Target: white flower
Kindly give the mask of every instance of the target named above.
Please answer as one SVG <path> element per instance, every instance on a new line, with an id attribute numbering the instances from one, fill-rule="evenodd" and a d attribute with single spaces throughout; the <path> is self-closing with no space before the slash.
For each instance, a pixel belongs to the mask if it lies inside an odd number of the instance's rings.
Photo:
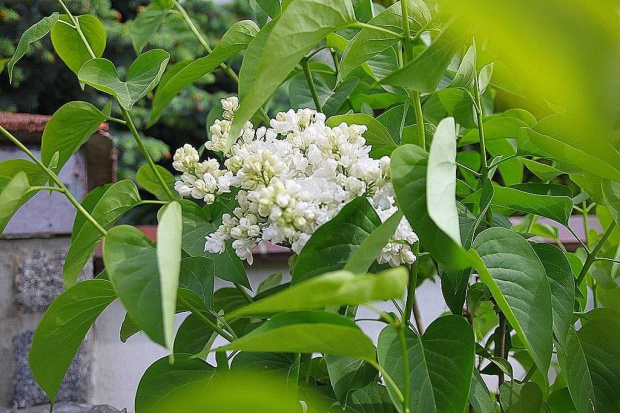
<path id="1" fill-rule="evenodd" d="M 240 258 L 252 262 L 252 250 L 263 240 L 290 247 L 295 253 L 300 253 L 314 232 L 331 219 L 350 201 L 359 196 L 367 197 L 383 221 L 396 212 L 393 187 L 390 181 L 389 158 L 373 159 L 363 136 L 366 126 L 341 124 L 333 128 L 325 125 L 325 115 L 309 109 L 278 113 L 269 126 L 256 129 L 248 121 L 221 164 L 216 159 L 200 162 L 198 152 L 188 144 L 175 153 L 174 168 L 183 173 L 175 188 L 182 196 L 192 196 L 209 204 L 215 202 L 218 196 L 237 188 L 236 200 L 239 204 L 231 213 L 223 214 L 221 227 L 207 237 L 205 249 L 213 253 L 224 253 L 227 240 L 232 240 L 232 247 Z M 378 258 L 378 263 L 388 263 L 393 266 L 413 263 L 416 258 L 410 247 L 418 239 L 404 217 L 390 241 Z M 218 152 L 226 151 L 234 113 L 240 107 L 237 97 L 222 99 L 223 119 L 215 121 L 210 128 L 213 137 L 205 145 L 207 149 Z"/>

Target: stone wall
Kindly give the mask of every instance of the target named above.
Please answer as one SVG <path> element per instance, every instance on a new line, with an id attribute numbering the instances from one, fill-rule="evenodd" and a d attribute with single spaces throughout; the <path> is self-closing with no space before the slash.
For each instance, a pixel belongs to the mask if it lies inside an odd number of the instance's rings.
<path id="1" fill-rule="evenodd" d="M 64 291 L 62 272 L 64 259 L 71 240 L 67 236 L 45 239 L 0 239 L 0 406 L 21 408 L 50 403 L 45 393 L 36 385 L 28 364 L 28 354 L 33 334 L 44 312 L 55 297 Z M 92 347 L 90 338 L 84 344 L 73 363 L 62 385 L 57 397 L 57 401 L 88 402 L 92 393 L 92 376 L 90 371 Z M 88 263 L 80 278 L 93 278 L 92 263 Z"/>

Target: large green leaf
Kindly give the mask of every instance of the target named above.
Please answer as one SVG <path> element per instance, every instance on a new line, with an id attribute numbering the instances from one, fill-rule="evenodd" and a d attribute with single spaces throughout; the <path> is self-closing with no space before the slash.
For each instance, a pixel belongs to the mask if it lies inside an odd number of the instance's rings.
<path id="1" fill-rule="evenodd" d="M 171 200 L 169 196 L 162 186 L 160 182 L 155 175 L 152 169 L 149 165 L 143 165 L 138 170 L 136 174 L 136 182 L 144 189 L 154 195 L 160 200 L 167 201 Z M 175 199 L 181 198 L 179 194 L 174 190 L 175 178 L 167 169 L 159 165 L 155 165 L 155 167 L 167 185 L 175 195 Z"/>
<path id="2" fill-rule="evenodd" d="M 132 63 L 127 72 L 126 81 L 121 81 L 114 65 L 110 60 L 98 58 L 90 60 L 82 66 L 78 74 L 80 81 L 117 98 L 123 109 L 130 110 L 135 103 L 155 88 L 161 77 L 171 56 L 166 51 L 159 49 L 154 49 L 142 54 Z"/>
<path id="3" fill-rule="evenodd" d="M 367 127 L 367 131 L 363 134 L 366 140 L 366 143 L 372 147 L 370 154 L 373 158 L 380 158 L 383 156 L 389 156 L 397 146 L 386 129 L 377 119 L 365 114 L 360 113 L 358 114 L 348 114 L 330 117 L 326 122 L 328 126 L 335 127 L 340 125 L 341 123 L 363 125 Z"/>
<path id="4" fill-rule="evenodd" d="M 479 234 L 473 244 L 474 251 L 470 254 L 475 260 L 474 264 L 482 280 L 489 288 L 496 302 L 524 344 L 540 371 L 547 371 L 550 363 L 553 339 L 552 334 L 553 319 L 551 290 L 544 267 L 531 246 L 524 238 L 515 232 L 504 228 L 495 227 L 486 230 Z"/>
<path id="5" fill-rule="evenodd" d="M 477 75 L 476 64 L 477 56 L 475 43 L 469 47 L 466 53 L 463 57 L 456 73 L 455 74 L 453 79 L 449 86 L 453 88 L 462 88 L 472 90 L 474 85 L 474 81 Z"/>
<path id="6" fill-rule="evenodd" d="M 213 70 L 230 58 L 245 49 L 258 32 L 258 28 L 254 22 L 247 20 L 236 23 L 226 32 L 218 44 L 208 56 L 198 59 L 186 65 L 180 66 L 178 71 L 174 72 L 170 77 L 164 76 L 161 83 L 156 92 L 152 107 L 148 125 L 151 126 L 156 123 L 163 111 L 177 93 Z"/>
<path id="7" fill-rule="evenodd" d="M 511 381 L 503 384 L 500 388 L 500 400 L 503 410 L 509 413 L 521 413 L 540 412 L 543 404 L 543 393 L 539 385 L 533 382 L 521 383 Z"/>
<path id="8" fill-rule="evenodd" d="M 616 225 L 620 226 L 620 183 L 614 182 L 607 180 L 601 180 L 601 191 L 603 198 L 605 206 L 609 209 L 609 211 L 616 224 Z"/>
<path id="9" fill-rule="evenodd" d="M 523 128 L 519 131 L 518 138 L 519 147 L 522 151 L 538 156 L 548 157 L 576 168 L 613 181 L 620 182 L 620 154 L 607 140 L 602 139 L 595 144 L 588 142 L 576 142 L 571 140 L 569 135 L 561 132 L 555 133 L 547 130 L 549 123 L 553 123 L 555 119 L 545 118 L 533 128 Z"/>
<path id="10" fill-rule="evenodd" d="M 146 371 L 139 382 L 135 399 L 135 406 L 136 412 L 157 412 L 162 410 L 159 404 L 163 398 L 173 397 L 187 385 L 206 385 L 211 381 L 216 370 L 204 361 L 183 353 L 175 355 L 175 361 L 171 364 L 168 357 L 161 358 L 150 366 Z"/>
<path id="11" fill-rule="evenodd" d="M 27 174 L 24 172 L 19 172 L 11 179 L 6 179 L 6 184 L 0 184 L 0 204 L 2 207 L 0 210 L 0 235 L 4 231 L 8 223 L 12 217 L 17 211 L 27 200 L 27 194 L 30 187 Z"/>
<path id="12" fill-rule="evenodd" d="M 350 395 L 345 412 L 358 413 L 395 413 L 398 411 L 394 406 L 390 398 L 386 387 L 376 383 L 372 383 L 364 387 L 353 391 Z"/>
<path id="13" fill-rule="evenodd" d="M 350 202 L 333 218 L 319 228 L 305 245 L 295 262 L 292 272 L 293 282 L 296 283 L 326 272 L 342 269 L 350 258 L 364 241 L 375 229 L 381 225 L 381 221 L 375 210 L 366 198 L 359 197 Z"/>
<path id="14" fill-rule="evenodd" d="M 325 359 L 330 380 L 334 393 L 341 404 L 346 405 L 349 394 L 354 391 L 376 382 L 378 373 L 375 367 L 362 360 L 339 356 L 327 355 Z"/>
<path id="15" fill-rule="evenodd" d="M 620 394 L 616 391 L 620 383 L 620 326 L 618 322 L 603 318 L 598 318 L 587 322 L 576 334 L 572 328 L 567 340 L 566 353 L 558 350 L 558 357 L 566 378 L 569 390 L 577 411 L 581 413 L 596 411 L 597 412 L 616 412 L 620 407 Z"/>
<path id="16" fill-rule="evenodd" d="M 349 74 L 371 58 L 377 54 L 389 48 L 400 39 L 392 34 L 368 28 L 362 28 L 348 43 L 342 57 L 339 75 L 341 79 L 346 79 Z M 402 33 L 402 9 L 400 3 L 393 5 L 380 13 L 375 17 L 369 21 L 369 24 L 389 30 L 398 33 Z"/>
<path id="17" fill-rule="evenodd" d="M 163 315 L 160 280 L 156 248 L 146 235 L 134 227 L 128 226 L 118 226 L 109 231 L 104 243 L 103 254 L 107 272 L 117 294 L 132 320 L 156 343 L 166 346 Z"/>
<path id="18" fill-rule="evenodd" d="M 10 159 L 0 163 L 0 177 L 11 178 L 15 177 L 18 173 L 23 172 L 27 175 L 28 180 L 31 185 L 36 186 L 44 185 L 50 177 L 37 165 L 33 162 L 23 159 Z"/>
<path id="19" fill-rule="evenodd" d="M 431 93 L 435 92 L 447 68 L 455 54 L 463 46 L 463 38 L 462 33 L 458 33 L 453 25 L 448 25 L 441 33 L 430 46 L 411 62 L 404 67 L 385 78 L 380 82 L 387 85 L 405 87 L 418 92 Z"/>
<path id="20" fill-rule="evenodd" d="M 294 0 L 289 2 L 279 17 L 267 24 L 250 44 L 244 58 L 240 73 L 239 93 L 242 103 L 235 115 L 229 139 L 229 148 L 233 144 L 243 126 L 270 97 L 277 88 L 287 77 L 306 54 L 330 33 L 355 22 L 354 11 L 350 0 Z M 283 45 L 282 39 L 288 39 Z"/>
<path id="21" fill-rule="evenodd" d="M 549 218 L 565 225 L 567 225 L 573 208 L 572 193 L 568 187 L 559 185 L 549 184 L 521 184 L 510 187 L 503 187 L 499 186 L 495 187 L 495 194 L 493 200 L 493 205 L 499 206 L 531 213 Z"/>
<path id="22" fill-rule="evenodd" d="M 50 16 L 46 17 L 29 28 L 23 33 L 12 57 L 7 64 L 7 68 L 11 83 L 12 81 L 14 65 L 29 51 L 30 44 L 44 37 L 54 26 L 59 18 L 59 14 L 55 12 Z"/>
<path id="23" fill-rule="evenodd" d="M 215 264 L 212 259 L 204 257 L 189 257 L 183 259 L 181 262 L 179 285 L 194 292 L 203 299 L 205 305 L 209 308 L 212 306 L 214 286 L 215 270 Z"/>
<path id="24" fill-rule="evenodd" d="M 234 252 L 229 241 L 225 252 L 221 254 L 212 254 L 205 251 L 205 237 L 216 230 L 217 228 L 213 223 L 208 220 L 204 210 L 194 202 L 188 201 L 180 201 L 183 211 L 183 237 L 182 246 L 184 251 L 192 257 L 206 257 L 212 259 L 215 264 L 215 273 L 218 278 L 235 283 L 238 283 L 249 288 L 250 286 L 245 269 L 242 262 Z"/>
<path id="25" fill-rule="evenodd" d="M 412 412 L 447 412 L 462 413 L 467 404 L 475 361 L 475 344 L 473 331 L 465 319 L 458 316 L 451 315 L 437 318 L 421 337 L 409 330 L 405 329 L 405 343 L 409 366 L 409 407 Z M 400 389 L 404 392 L 405 375 L 403 367 L 403 356 L 398 327 L 388 326 L 381 331 L 378 341 L 378 360 Z M 388 388 L 394 404 L 400 404 L 393 391 Z"/>
<path id="26" fill-rule="evenodd" d="M 149 7 L 141 12 L 133 22 L 130 29 L 132 44 L 137 54 L 140 54 L 150 39 L 156 32 L 167 16 L 170 10 L 164 9 L 157 7 Z"/>
<path id="27" fill-rule="evenodd" d="M 480 413 L 496 413 L 495 401 L 478 370 L 474 368 L 470 391 L 469 401 L 474 408 L 475 412 Z"/>
<path id="28" fill-rule="evenodd" d="M 64 376 L 91 326 L 103 311 L 116 297 L 111 284 L 106 280 L 96 279 L 85 281 L 72 287 L 56 298 L 44 314 L 34 335 L 29 355 L 29 362 L 33 375 L 38 383 L 53 402 Z"/>
<path id="29" fill-rule="evenodd" d="M 575 297 L 575 281 L 570 264 L 564 253 L 560 249 L 550 244 L 538 243 L 533 245 L 534 250 L 538 256 L 545 269 L 550 285 L 552 296 L 553 326 L 553 331 L 557 340 L 563 348 L 565 346 L 568 332 L 572 322 L 573 312 Z"/>
<path id="30" fill-rule="evenodd" d="M 362 243 L 349 259 L 344 269 L 357 274 L 362 274 L 367 272 L 383 249 L 389 242 L 403 218 L 403 213 L 398 210 L 371 233 Z"/>
<path id="31" fill-rule="evenodd" d="M 331 116 L 336 114 L 346 100 L 348 99 L 359 83 L 359 79 L 353 78 L 337 84 L 334 88 L 330 87 L 327 81 L 319 73 L 311 73 L 313 79 L 318 99 L 323 113 L 327 116 Z M 301 73 L 292 78 L 289 84 L 289 92 L 292 108 L 297 109 L 308 108 L 317 109 L 306 79 L 305 74 Z"/>
<path id="32" fill-rule="evenodd" d="M 264 315 L 287 311 L 294 311 L 318 309 L 330 306 L 353 305 L 402 298 L 407 287 L 408 277 L 408 271 L 404 266 L 374 274 L 357 275 L 347 271 L 337 271 L 314 277 L 261 300 L 255 302 L 228 315 L 229 318 L 253 315 Z"/>
<path id="33" fill-rule="evenodd" d="M 157 266 L 159 271 L 164 329 L 165 342 L 168 349 L 172 352 L 174 339 L 174 322 L 176 310 L 177 292 L 181 268 L 182 248 L 182 210 L 181 205 L 177 202 L 172 202 L 164 207 L 162 211 L 159 224 L 157 228 L 157 243 L 156 247 L 157 259 Z"/>
<path id="34" fill-rule="evenodd" d="M 106 230 L 112 227 L 120 217 L 140 202 L 138 191 L 133 182 L 125 180 L 111 185 L 107 185 L 96 189 L 87 195 L 82 204 L 86 211 Z M 63 267 L 63 278 L 66 286 L 71 286 L 76 282 L 80 273 L 93 254 L 103 235 L 96 229 L 94 225 L 81 214 L 77 214 L 74 223 L 72 231 L 72 240 Z"/>
<path id="35" fill-rule="evenodd" d="M 427 210 L 430 218 L 440 230 L 451 238 L 457 244 L 461 243 L 458 213 L 456 206 L 456 126 L 453 118 L 446 118 L 439 123 L 431 144 L 428 160 L 426 191 Z"/>
<path id="36" fill-rule="evenodd" d="M 518 137 L 520 128 L 531 127 L 536 124 L 536 118 L 528 112 L 522 109 L 511 109 L 504 112 L 488 116 L 483 118 L 483 123 L 485 136 L 485 140 L 489 141 L 507 139 L 515 139 Z M 459 141 L 459 146 L 474 144 L 479 142 L 479 132 L 477 128 L 473 128 L 466 132 Z"/>
<path id="37" fill-rule="evenodd" d="M 83 65 L 92 58 L 91 54 L 76 30 L 64 24 L 56 24 L 51 30 L 51 40 L 55 51 L 72 72 L 77 74 Z M 105 50 L 106 46 L 106 34 L 105 29 L 101 21 L 94 14 L 84 14 L 77 17 L 81 29 L 95 57 L 100 58 Z M 71 19 L 66 15 L 61 15 L 59 19 L 72 24 Z"/>
<path id="38" fill-rule="evenodd" d="M 280 313 L 250 333 L 227 345 L 218 349 L 219 351 L 236 350 L 259 352 L 278 352 L 311 353 L 319 352 L 327 354 L 352 357 L 374 362 L 375 356 L 375 348 L 370 340 L 355 324 L 352 320 L 336 314 L 317 311 Z"/>
<path id="39" fill-rule="evenodd" d="M 46 125 L 41 140 L 41 157 L 42 161 L 45 165 L 49 165 L 56 152 L 58 152 L 58 165 L 56 171 L 60 171 L 69 158 L 84 144 L 100 127 L 107 117 L 93 105 L 86 102 L 77 101 L 68 103 L 59 108 L 51 118 Z"/>
<path id="40" fill-rule="evenodd" d="M 457 268 L 465 268 L 470 266 L 470 259 L 461 245 L 443 232 L 431 218 L 427 208 L 427 175 L 428 153 L 418 146 L 412 145 L 404 145 L 395 150 L 392 155 L 391 166 L 392 179 L 397 198 L 397 203 L 407 218 L 413 229 L 418 236 L 423 247 L 437 260 L 448 267 Z"/>

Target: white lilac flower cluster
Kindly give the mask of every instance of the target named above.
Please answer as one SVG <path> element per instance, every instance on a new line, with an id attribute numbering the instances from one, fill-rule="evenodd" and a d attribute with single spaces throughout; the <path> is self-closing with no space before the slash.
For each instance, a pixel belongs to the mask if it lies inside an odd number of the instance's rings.
<path id="1" fill-rule="evenodd" d="M 183 175 L 174 188 L 183 196 L 190 196 L 211 205 L 219 195 L 231 192 L 231 188 L 239 188 L 236 197 L 239 206 L 230 214 L 224 214 L 221 226 L 207 237 L 206 250 L 212 253 L 224 253 L 226 241 L 232 239 L 232 245 L 239 257 L 252 263 L 252 250 L 263 240 L 289 247 L 298 254 L 316 229 L 335 216 L 345 204 L 357 197 L 366 196 L 384 222 L 397 210 L 390 180 L 389 158 L 374 159 L 369 156 L 370 149 L 363 136 L 366 126 L 342 124 L 333 128 L 326 126 L 324 114 L 306 109 L 278 114 L 270 123 L 270 128 L 261 127 L 255 130 L 251 122 L 247 123 L 226 158 L 222 169 L 217 159 L 200 162 L 198 151 L 189 144 L 175 151 L 173 167 Z M 394 266 L 413 263 L 416 259 L 410 247 L 418 238 L 404 217 L 393 238 L 378 257 L 378 262 Z M 222 152 L 226 149 L 234 113 L 240 105 L 236 97 L 222 99 L 223 119 L 217 120 L 210 128 L 213 138 L 204 146 L 211 151 Z"/>

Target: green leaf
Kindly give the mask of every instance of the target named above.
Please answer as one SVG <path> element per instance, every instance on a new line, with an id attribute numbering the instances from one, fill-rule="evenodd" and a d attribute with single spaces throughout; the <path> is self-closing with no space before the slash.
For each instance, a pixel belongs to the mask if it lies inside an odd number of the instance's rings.
<path id="1" fill-rule="evenodd" d="M 212 259 L 204 257 L 191 257 L 185 258 L 181 261 L 179 284 L 181 286 L 195 292 L 198 296 L 202 298 L 207 308 L 212 308 L 214 286 L 215 270 L 215 264 Z"/>
<path id="2" fill-rule="evenodd" d="M 503 187 L 499 186 L 495 187 L 495 195 L 493 199 L 493 205 L 499 206 L 531 213 L 549 218 L 565 225 L 567 225 L 573 208 L 572 193 L 568 187 L 562 185 L 546 184 L 522 184 L 509 187 Z"/>
<path id="3" fill-rule="evenodd" d="M 50 177 L 35 163 L 24 159 L 10 159 L 0 163 L 0 177 L 13 178 L 20 172 L 24 172 L 27 176 L 29 183 L 34 186 L 40 186 L 45 184 Z"/>
<path id="4" fill-rule="evenodd" d="M 558 351 L 562 369 L 565 370 L 569 389 L 576 408 L 578 412 L 612 412 L 617 411 L 620 404 L 620 394 L 616 391 L 620 383 L 620 323 L 607 319 L 600 318 L 587 322 L 576 334 L 572 331 L 569 335 L 565 357 Z"/>
<path id="5" fill-rule="evenodd" d="M 350 79 L 338 84 L 332 89 L 324 78 L 319 73 L 312 73 L 319 102 L 322 108 L 322 112 L 328 116 L 336 114 L 346 100 L 357 86 L 360 79 Z M 292 108 L 299 108 L 297 109 L 308 108 L 317 109 L 304 74 L 300 73 L 291 79 L 289 86 L 289 92 Z"/>
<path id="6" fill-rule="evenodd" d="M 327 272 L 342 269 L 350 258 L 364 241 L 375 229 L 381 225 L 381 221 L 375 210 L 366 198 L 360 197 L 350 202 L 332 219 L 318 228 L 304 247 L 296 260 L 292 270 L 293 284 Z"/>
<path id="7" fill-rule="evenodd" d="M 346 271 L 337 271 L 321 275 L 299 283 L 263 299 L 228 314 L 227 318 L 235 318 L 253 315 L 264 315 L 287 311 L 295 311 L 319 309 L 330 306 L 353 305 L 402 298 L 407 287 L 408 277 L 408 272 L 405 267 L 401 267 L 383 271 L 377 274 L 369 274 L 359 275 Z"/>
<path id="8" fill-rule="evenodd" d="M 121 81 L 113 63 L 106 59 L 93 59 L 84 64 L 78 73 L 78 77 L 80 81 L 117 98 L 122 108 L 129 111 L 136 102 L 149 93 L 158 83 L 171 56 L 166 51 L 159 49 L 154 49 L 141 54 L 131 65 L 128 70 L 125 82 Z"/>
<path id="9" fill-rule="evenodd" d="M 257 295 L 263 292 L 268 291 L 273 288 L 275 288 L 281 285 L 283 277 L 283 273 L 274 273 L 269 276 L 263 281 L 261 283 L 257 289 Z"/>
<path id="10" fill-rule="evenodd" d="M 466 52 L 452 81 L 449 86 L 455 88 L 464 88 L 470 90 L 474 87 L 474 80 L 477 74 L 476 67 L 476 63 L 477 55 L 475 42 Z"/>
<path id="11" fill-rule="evenodd" d="M 355 390 L 350 394 L 346 412 L 359 413 L 395 413 L 398 411 L 394 406 L 390 398 L 386 387 L 376 383 L 372 383 L 362 388 Z"/>
<path id="12" fill-rule="evenodd" d="M 168 357 L 161 358 L 150 366 L 146 371 L 139 382 L 135 400 L 135 408 L 137 412 L 158 412 L 163 411 L 160 405 L 161 399 L 173 397 L 187 385 L 207 385 L 212 379 L 216 370 L 204 361 L 199 359 L 193 358 L 187 354 L 175 354 L 175 362 L 171 364 Z"/>
<path id="13" fill-rule="evenodd" d="M 547 371 L 551 360 L 553 323 L 551 289 L 543 266 L 530 244 L 520 235 L 508 229 L 494 227 L 481 232 L 475 240 L 470 254 L 475 261 L 474 265 L 482 281 L 487 285 L 498 305 L 532 357 L 540 371 Z"/>
<path id="14" fill-rule="evenodd" d="M 248 334 L 223 347 L 218 348 L 218 351 L 236 350 L 258 352 L 265 352 L 322 353 L 357 358 L 374 362 L 375 356 L 375 348 L 370 340 L 355 324 L 352 320 L 336 314 L 317 311 L 283 313 L 277 315 Z"/>
<path id="15" fill-rule="evenodd" d="M 418 236 L 423 247 L 435 258 L 447 267 L 458 268 L 465 268 L 470 266 L 470 259 L 460 244 L 460 242 L 456 242 L 441 230 L 430 217 L 427 207 L 427 175 L 428 153 L 418 146 L 412 145 L 404 145 L 395 150 L 392 155 L 391 166 L 392 179 L 397 199 L 397 203 L 406 216 L 414 231 Z"/>
<path id="16" fill-rule="evenodd" d="M 0 235 L 4 231 L 10 220 L 17 211 L 27 200 L 27 194 L 30 187 L 28 177 L 25 172 L 19 172 L 4 185 L 0 185 L 0 204 L 2 207 L 0 210 Z"/>
<path id="17" fill-rule="evenodd" d="M 85 210 L 106 230 L 112 227 L 120 217 L 140 202 L 138 191 L 133 182 L 125 180 L 114 184 L 100 187 L 88 194 L 82 203 Z M 72 240 L 63 267 L 63 279 L 67 287 L 72 286 L 77 280 L 80 273 L 93 254 L 103 236 L 82 214 L 77 213 L 72 230 Z"/>
<path id="18" fill-rule="evenodd" d="M 534 161 L 529 159 L 521 159 L 521 161 L 527 169 L 543 181 L 546 182 L 558 176 L 563 174 L 564 172 L 552 166 L 539 162 Z"/>
<path id="19" fill-rule="evenodd" d="M 157 228 L 157 244 L 156 248 L 157 256 L 157 266 L 159 271 L 161 290 L 161 294 L 165 341 L 168 349 L 172 352 L 174 337 L 174 320 L 176 311 L 177 293 L 181 268 L 182 248 L 181 250 L 182 236 L 182 210 L 181 205 L 177 202 L 173 202 L 163 207 L 159 224 Z"/>
<path id="20" fill-rule="evenodd" d="M 452 25 L 448 25 L 428 48 L 423 51 L 418 57 L 401 69 L 395 72 L 381 81 L 381 83 L 387 85 L 405 87 L 418 92 L 427 93 L 431 93 L 435 92 L 447 68 L 456 52 L 463 46 L 463 38 L 461 33 L 457 33 L 456 28 Z"/>
<path id="21" fill-rule="evenodd" d="M 281 6 L 279 0 L 255 0 L 261 8 L 267 15 L 273 19 L 277 17 L 281 12 Z"/>
<path id="22" fill-rule="evenodd" d="M 543 393 L 539 385 L 533 382 L 529 382 L 524 384 L 511 381 L 503 384 L 500 388 L 500 401 L 503 408 L 507 413 L 521 413 L 540 412 L 543 402 Z"/>
<path id="23" fill-rule="evenodd" d="M 501 113 L 492 115 L 483 118 L 483 123 L 485 135 L 485 140 L 488 142 L 495 140 L 508 139 L 516 139 L 521 128 L 526 127 L 533 127 L 536 123 L 536 118 L 528 112 L 522 109 L 511 109 Z M 479 132 L 477 128 L 473 128 L 466 132 L 464 136 L 459 141 L 459 146 L 474 144 L 479 142 Z"/>
<path id="24" fill-rule="evenodd" d="M 236 55 L 247 47 L 251 40 L 255 37 L 259 30 L 258 26 L 253 22 L 248 20 L 244 20 L 233 25 L 224 35 L 218 44 L 209 55 L 179 67 L 177 71 L 170 73 L 172 69 L 168 71 L 172 76 L 165 76 L 159 86 L 155 94 L 148 124 L 149 127 L 155 124 L 164 110 L 177 93 L 213 70 L 230 58 Z"/>
<path id="25" fill-rule="evenodd" d="M 59 14 L 55 12 L 50 16 L 44 18 L 26 30 L 22 35 L 12 57 L 7 64 L 7 68 L 11 83 L 12 81 L 13 71 L 14 65 L 29 51 L 30 44 L 44 37 L 54 26 L 59 18 Z"/>
<path id="26" fill-rule="evenodd" d="M 558 248 L 550 244 L 538 243 L 532 245 L 542 264 L 545 269 L 550 285 L 552 296 L 553 326 L 553 331 L 557 340 L 561 347 L 565 347 L 569 329 L 572 323 L 574 303 L 575 299 L 575 281 L 570 264 L 564 253 Z"/>
<path id="27" fill-rule="evenodd" d="M 38 383 L 53 402 L 63 378 L 85 337 L 88 331 L 97 318 L 116 297 L 113 288 L 109 281 L 97 279 L 87 280 L 70 288 L 54 300 L 43 316 L 34 334 L 29 355 L 29 362 L 33 375 Z"/>
<path id="28" fill-rule="evenodd" d="M 141 331 L 139 326 L 134 323 L 127 313 L 121 325 L 121 329 L 119 335 L 121 342 L 124 343 L 131 337 Z"/>
<path id="29" fill-rule="evenodd" d="M 136 174 L 136 181 L 143 189 L 156 196 L 158 200 L 168 201 L 171 199 L 160 183 L 150 166 L 145 164 L 139 168 Z M 174 185 L 176 181 L 174 176 L 165 168 L 159 165 L 155 165 L 155 166 L 167 185 L 175 195 L 175 199 L 180 199 L 180 197 L 174 188 Z"/>
<path id="30" fill-rule="evenodd" d="M 240 352 L 232 361 L 231 370 L 241 369 L 252 371 L 255 375 L 265 374 L 278 376 L 288 380 L 293 380 L 293 373 L 296 355 L 291 353 L 264 353 Z"/>
<path id="31" fill-rule="evenodd" d="M 330 33 L 355 22 L 354 11 L 350 0 L 335 1 L 331 0 L 292 0 L 279 17 L 267 24 L 250 44 L 244 58 L 240 73 L 239 93 L 241 104 L 233 120 L 228 147 L 232 146 L 242 127 L 267 100 L 307 53 Z M 285 46 L 282 45 L 282 39 L 288 39 Z M 307 18 L 311 14 L 311 19 Z"/>
<path id="32" fill-rule="evenodd" d="M 428 161 L 426 192 L 427 198 L 427 208 L 430 219 L 434 221 L 438 228 L 451 238 L 455 243 L 460 245 L 461 241 L 458 214 L 456 206 L 456 126 L 453 118 L 446 118 L 439 123 L 431 144 Z"/>
<path id="33" fill-rule="evenodd" d="M 476 413 L 496 413 L 495 401 L 478 370 L 474 368 L 470 390 L 469 401 L 472 405 Z"/>
<path id="34" fill-rule="evenodd" d="M 368 28 L 362 28 L 348 43 L 342 57 L 339 76 L 342 79 L 346 79 L 349 74 L 377 54 L 387 49 L 400 40 L 399 38 L 388 33 Z M 369 21 L 368 24 L 390 30 L 397 33 L 402 33 L 402 9 L 400 3 L 391 6 Z"/>
<path id="35" fill-rule="evenodd" d="M 217 335 L 212 328 L 206 325 L 204 321 L 194 314 L 190 314 L 185 319 L 179 328 L 176 335 L 174 345 L 174 353 L 200 354 L 209 351 Z M 213 316 L 208 314 L 204 315 L 216 325 L 218 320 Z"/>
<path id="36" fill-rule="evenodd" d="M 435 320 L 421 337 L 409 330 L 405 329 L 405 341 L 409 362 L 410 387 L 409 394 L 409 407 L 412 412 L 447 412 L 462 413 L 467 405 L 475 358 L 475 346 L 473 330 L 463 317 L 448 315 Z M 388 326 L 381 331 L 378 341 L 378 360 L 400 389 L 404 391 L 403 357 L 399 337 L 398 327 Z M 400 403 L 391 388 L 387 388 L 395 405 Z"/>
<path id="37" fill-rule="evenodd" d="M 149 7 L 139 14 L 132 24 L 130 30 L 132 42 L 136 54 L 140 54 L 144 47 L 145 47 L 149 40 L 156 32 L 167 16 L 169 11 L 166 9 Z"/>
<path id="38" fill-rule="evenodd" d="M 383 125 L 376 119 L 368 115 L 359 113 L 360 114 L 349 114 L 334 116 L 328 119 L 326 124 L 331 127 L 336 127 L 343 123 L 350 125 L 354 124 L 367 126 L 367 130 L 364 134 L 364 138 L 366 139 L 366 143 L 372 147 L 372 151 L 370 152 L 370 156 L 377 159 L 383 156 L 389 156 L 397 146 L 392 139 L 389 133 Z"/>
<path id="39" fill-rule="evenodd" d="M 161 9 L 172 8 L 174 4 L 174 1 L 172 0 L 152 0 L 153 5 L 154 4 Z"/>
<path id="40" fill-rule="evenodd" d="M 620 182 L 620 154 L 607 140 L 602 139 L 593 145 L 589 142 L 577 142 L 573 140 L 566 133 L 557 133 L 547 134 L 548 124 L 556 122 L 555 116 L 541 120 L 533 129 L 524 128 L 519 131 L 518 138 L 519 148 L 525 152 L 538 156 L 546 157 L 567 164 L 576 169 L 591 173 L 600 177 Z"/>
<path id="41" fill-rule="evenodd" d="M 616 224 L 616 225 L 620 226 L 620 183 L 610 181 L 605 179 L 606 180 L 601 180 L 601 190 L 603 197 L 604 203 L 607 207 Z"/>
<path id="42" fill-rule="evenodd" d="M 70 70 L 77 74 L 85 63 L 93 58 L 76 30 L 64 24 L 56 24 L 51 30 L 51 39 L 54 49 L 64 63 L 68 66 Z M 102 23 L 95 15 L 89 14 L 77 16 L 80 27 L 94 54 L 98 59 L 102 56 L 106 47 L 106 34 L 105 29 Z M 72 24 L 71 19 L 66 15 L 61 15 L 59 19 Z"/>
<path id="43" fill-rule="evenodd" d="M 383 249 L 389 242 L 403 218 L 403 213 L 398 210 L 371 233 L 362 243 L 349 259 L 344 269 L 356 274 L 362 274 L 367 272 Z"/>
<path id="44" fill-rule="evenodd" d="M 86 102 L 77 101 L 68 103 L 59 108 L 51 118 L 46 125 L 41 140 L 41 158 L 43 163 L 47 165 L 51 162 L 54 156 L 58 151 L 58 162 L 57 171 L 60 171 L 65 164 L 72 155 L 77 152 L 100 127 L 107 117 L 93 105 Z"/>
<path id="45" fill-rule="evenodd" d="M 103 255 L 105 264 L 111 281 L 117 294 L 132 320 L 156 343 L 166 346 L 160 281 L 156 248 L 146 235 L 132 226 L 118 226 L 109 231 L 104 243 Z"/>
<path id="46" fill-rule="evenodd" d="M 330 380 L 332 387 L 337 398 L 341 404 L 346 405 L 349 394 L 354 391 L 362 388 L 372 383 L 375 383 L 378 373 L 375 367 L 362 360 L 339 356 L 327 355 L 325 359 Z"/>
<path id="47" fill-rule="evenodd" d="M 183 212 L 183 231 L 182 248 L 190 257 L 204 257 L 212 259 L 215 264 L 215 273 L 218 278 L 235 283 L 251 288 L 242 262 L 235 253 L 229 240 L 225 253 L 219 254 L 212 254 L 205 251 L 205 237 L 217 229 L 215 225 L 209 221 L 203 209 L 195 203 L 190 201 L 182 200 L 180 202 Z"/>

